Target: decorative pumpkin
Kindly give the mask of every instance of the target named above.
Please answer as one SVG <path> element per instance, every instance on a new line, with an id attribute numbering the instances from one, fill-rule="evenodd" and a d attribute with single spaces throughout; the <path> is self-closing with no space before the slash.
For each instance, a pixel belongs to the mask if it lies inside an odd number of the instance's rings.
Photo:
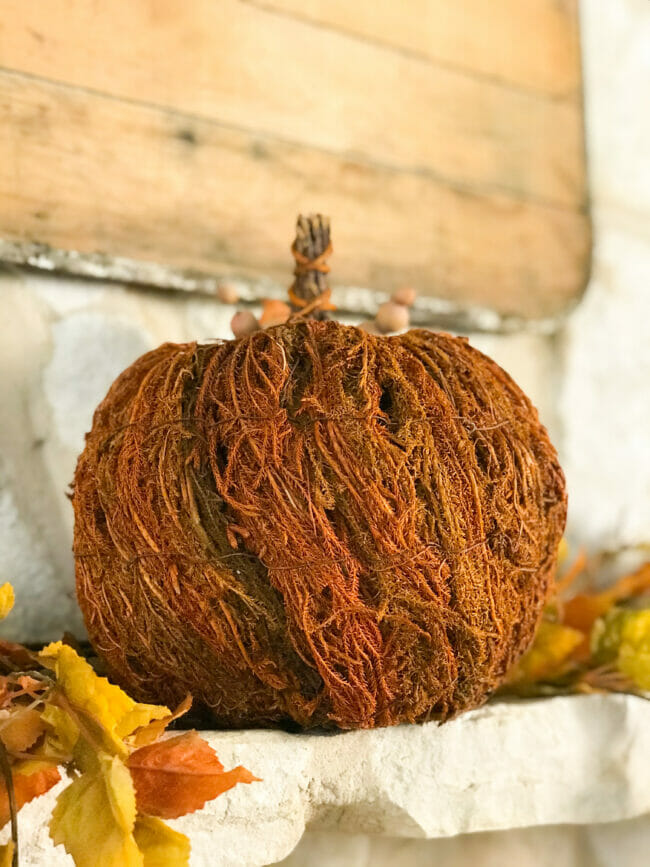
<path id="1" fill-rule="evenodd" d="M 329 225 L 319 217 L 300 220 L 295 250 L 297 279 L 289 294 L 296 314 L 288 322 L 238 339 L 208 344 L 167 344 L 143 356 L 119 376 L 96 412 L 74 480 L 75 549 L 78 596 L 92 642 L 114 677 L 140 699 L 176 703 L 188 692 L 211 709 L 218 726 L 250 726 L 294 723 L 357 728 L 445 718 L 482 703 L 530 644 L 551 583 L 566 512 L 564 478 L 549 438 L 528 398 L 499 366 L 458 337 L 418 329 L 387 338 L 324 319 Z"/>

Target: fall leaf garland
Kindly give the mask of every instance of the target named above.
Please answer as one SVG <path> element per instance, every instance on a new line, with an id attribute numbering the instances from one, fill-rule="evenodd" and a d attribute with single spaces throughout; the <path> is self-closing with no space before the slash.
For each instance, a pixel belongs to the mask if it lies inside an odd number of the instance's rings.
<path id="1" fill-rule="evenodd" d="M 190 843 L 184 835 L 168 827 L 161 819 L 176 818 L 202 808 L 204 804 L 239 783 L 250 783 L 258 779 L 242 766 L 227 772 L 210 746 L 193 730 L 168 739 L 162 738 L 169 723 L 190 709 L 189 696 L 173 713 L 166 707 L 138 703 L 97 673 L 73 648 L 61 642 L 52 643 L 36 654 L 17 644 L 0 641 L 0 758 L 4 773 L 4 784 L 0 779 L 0 827 L 12 819 L 12 840 L 0 849 L 0 867 L 18 864 L 18 841 L 15 814 L 23 805 L 54 787 L 62 778 L 58 767 L 63 766 L 73 781 L 59 794 L 50 823 L 50 835 L 55 844 L 62 844 L 78 867 L 182 867 L 189 864 Z M 0 619 L 10 612 L 14 599 L 10 584 L 0 587 Z"/>
<path id="2" fill-rule="evenodd" d="M 566 599 L 567 590 L 584 572 L 588 564 L 583 555 L 579 555 L 575 565 L 559 583 L 556 594 L 547 607 L 531 648 L 511 671 L 501 694 L 536 696 L 599 691 L 618 691 L 643 695 L 650 690 L 650 562 L 600 592 L 580 592 Z"/>

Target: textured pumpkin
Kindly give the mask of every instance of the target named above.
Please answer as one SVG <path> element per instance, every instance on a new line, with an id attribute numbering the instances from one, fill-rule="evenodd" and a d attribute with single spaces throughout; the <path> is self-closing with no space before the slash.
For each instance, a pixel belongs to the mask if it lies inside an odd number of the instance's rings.
<path id="1" fill-rule="evenodd" d="M 529 400 L 500 367 L 460 338 L 420 330 L 383 338 L 331 321 L 300 320 L 240 339 L 205 345 L 164 345 L 140 358 L 118 378 L 96 412 L 74 479 L 75 549 L 78 596 L 92 642 L 116 678 L 138 698 L 173 704 L 189 692 L 212 709 L 217 724 L 235 726 L 287 723 L 367 727 L 447 717 L 482 703 L 530 644 L 547 595 L 567 511 L 564 481 L 554 450 Z"/>

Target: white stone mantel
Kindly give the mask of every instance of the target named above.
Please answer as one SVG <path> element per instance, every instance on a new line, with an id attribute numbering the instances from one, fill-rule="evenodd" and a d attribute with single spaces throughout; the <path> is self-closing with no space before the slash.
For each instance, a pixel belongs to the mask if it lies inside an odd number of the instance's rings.
<path id="1" fill-rule="evenodd" d="M 298 843 L 306 827 L 424 839 L 447 837 L 472 832 L 564 824 L 586 825 L 625 820 L 650 812 L 650 701 L 626 695 L 593 695 L 493 703 L 441 726 L 430 724 L 334 734 L 291 734 L 262 730 L 203 733 L 227 768 L 243 764 L 264 781 L 248 786 L 242 785 L 207 805 L 203 811 L 171 823 L 191 837 L 193 867 L 259 867 L 284 859 Z M 22 809 L 20 816 L 22 867 L 62 867 L 73 864 L 61 847 L 53 848 L 45 828 L 57 789 Z"/>

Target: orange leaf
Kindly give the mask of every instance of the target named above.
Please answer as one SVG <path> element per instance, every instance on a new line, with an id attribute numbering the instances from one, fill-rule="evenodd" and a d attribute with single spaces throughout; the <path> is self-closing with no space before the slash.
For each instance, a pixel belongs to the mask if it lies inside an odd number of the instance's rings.
<path id="1" fill-rule="evenodd" d="M 637 571 L 620 579 L 613 585 L 602 592 L 593 594 L 579 594 L 567 601 L 564 606 L 562 620 L 564 624 L 588 634 L 596 620 L 605 614 L 615 603 L 650 591 L 650 563 L 646 563 Z"/>
<path id="2" fill-rule="evenodd" d="M 57 766 L 51 766 L 28 775 L 16 773 L 13 776 L 14 791 L 18 810 L 24 805 L 39 796 L 44 794 L 60 781 L 60 774 Z M 8 793 L 4 781 L 0 779 L 0 827 L 4 826 L 10 817 Z"/>
<path id="3" fill-rule="evenodd" d="M 557 581 L 555 591 L 558 594 L 563 594 L 577 579 L 584 572 L 588 565 L 588 559 L 585 550 L 581 548 L 575 560 L 569 568 L 564 573 L 561 578 Z"/>
<path id="4" fill-rule="evenodd" d="M 596 620 L 608 611 L 613 603 L 608 594 L 578 594 L 564 604 L 562 615 L 562 622 L 566 625 L 580 631 L 587 636 Z"/>
<path id="5" fill-rule="evenodd" d="M 214 751 L 196 732 L 192 731 L 136 750 L 130 757 L 128 761 L 136 792 L 137 807 L 140 813 L 167 819 L 173 819 L 202 808 L 207 800 L 211 800 L 239 783 L 250 783 L 259 779 L 240 766 L 226 773 Z"/>
<path id="6" fill-rule="evenodd" d="M 45 730 L 45 726 L 38 711 L 28 707 L 16 707 L 5 720 L 0 720 L 0 739 L 9 753 L 14 754 L 28 750 Z"/>

